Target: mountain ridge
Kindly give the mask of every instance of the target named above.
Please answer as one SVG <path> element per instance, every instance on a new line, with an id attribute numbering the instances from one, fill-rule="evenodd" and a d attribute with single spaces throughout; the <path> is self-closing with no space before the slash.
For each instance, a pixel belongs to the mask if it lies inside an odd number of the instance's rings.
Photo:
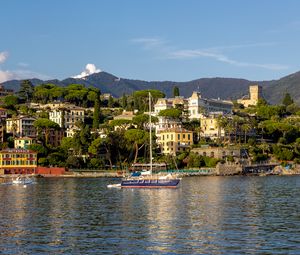
<path id="1" fill-rule="evenodd" d="M 296 72 L 276 80 L 264 81 L 252 81 L 240 78 L 227 78 L 223 77 L 207 78 L 201 78 L 185 82 L 167 81 L 147 81 L 135 79 L 120 78 L 112 74 L 105 72 L 98 72 L 82 78 L 67 78 L 62 80 L 54 79 L 45 81 L 38 79 L 29 79 L 35 86 L 44 83 L 53 83 L 60 86 L 66 86 L 75 83 L 87 86 L 94 86 L 100 89 L 102 93 L 110 93 L 117 98 L 125 94 L 130 94 L 136 90 L 153 89 L 158 89 L 164 92 L 167 97 L 171 97 L 174 85 L 178 87 L 182 96 L 189 97 L 193 91 L 200 91 L 205 97 L 226 99 L 233 100 L 248 94 L 249 85 L 256 84 L 263 86 L 263 96 L 271 103 L 280 103 L 285 93 L 289 92 L 297 103 L 300 103 L 300 92 L 299 88 L 300 82 L 300 72 Z M 16 92 L 19 88 L 22 81 L 18 80 L 5 81 L 1 84 L 6 88 L 14 89 Z"/>

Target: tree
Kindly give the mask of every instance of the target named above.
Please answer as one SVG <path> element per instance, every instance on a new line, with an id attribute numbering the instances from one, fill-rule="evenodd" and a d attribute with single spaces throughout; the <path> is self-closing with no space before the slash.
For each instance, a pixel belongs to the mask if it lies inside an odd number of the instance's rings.
<path id="1" fill-rule="evenodd" d="M 48 83 L 46 84 L 41 84 L 35 87 L 33 97 L 36 102 L 45 103 L 47 103 L 51 101 L 56 100 L 63 97 L 64 95 L 65 89 L 54 84 Z"/>
<path id="2" fill-rule="evenodd" d="M 48 142 L 51 128 L 52 129 L 56 129 L 56 130 L 60 128 L 58 124 L 48 119 L 44 118 L 40 118 L 40 119 L 35 120 L 33 124 L 38 130 L 39 131 L 41 131 L 42 130 L 45 136 L 45 143 L 47 146 Z"/>
<path id="3" fill-rule="evenodd" d="M 288 93 L 286 93 L 282 101 L 282 104 L 286 106 L 288 106 L 294 103 L 294 102 L 290 94 Z"/>
<path id="4" fill-rule="evenodd" d="M 133 117 L 132 123 L 136 125 L 140 129 L 146 129 L 147 126 L 149 129 L 149 124 L 148 126 L 149 120 L 149 115 L 147 114 L 139 114 L 141 115 L 137 115 Z M 153 124 L 154 123 L 158 122 L 158 118 L 153 116 L 151 116 L 151 120 Z"/>
<path id="5" fill-rule="evenodd" d="M 124 130 L 131 126 L 132 122 L 131 120 L 123 119 L 118 119 L 114 120 L 111 120 L 109 124 L 109 126 L 114 128 L 117 127 L 117 129 Z"/>
<path id="6" fill-rule="evenodd" d="M 20 98 L 21 99 L 25 101 L 25 102 L 29 102 L 33 97 L 34 91 L 34 87 L 30 80 L 23 80 L 21 83 L 20 88 L 18 93 Z"/>
<path id="7" fill-rule="evenodd" d="M 173 89 L 173 96 L 175 97 L 180 95 L 179 88 L 176 86 L 174 86 Z"/>
<path id="8" fill-rule="evenodd" d="M 139 149 L 141 149 L 144 145 L 149 139 L 149 133 L 143 130 L 137 129 L 128 129 L 130 130 L 126 130 L 124 135 L 126 140 L 127 140 L 129 145 L 133 144 L 133 147 L 135 151 L 134 163 L 136 163 L 137 158 Z M 138 146 L 141 145 L 140 147 Z"/>
<path id="9" fill-rule="evenodd" d="M 111 145 L 112 145 L 107 138 L 103 138 L 99 137 L 92 142 L 88 149 L 88 152 L 99 158 L 99 156 L 105 154 L 106 157 L 109 162 L 111 170 L 113 165 L 112 160 L 112 154 Z"/>
<path id="10" fill-rule="evenodd" d="M 251 129 L 251 127 L 252 129 L 251 124 L 247 123 L 245 123 L 241 125 L 241 128 L 244 132 L 244 143 L 248 142 L 247 141 L 247 134 Z"/>
<path id="11" fill-rule="evenodd" d="M 123 94 L 122 99 L 122 103 L 121 104 L 123 109 L 126 109 L 127 107 L 127 98 L 125 94 Z"/>
<path id="12" fill-rule="evenodd" d="M 111 108 L 113 107 L 114 103 L 113 97 L 110 95 L 108 101 L 108 107 Z"/>
<path id="13" fill-rule="evenodd" d="M 98 129 L 99 128 L 100 118 L 100 96 L 98 92 L 97 95 L 95 99 L 94 109 L 93 120 L 93 127 L 94 129 Z"/>
<path id="14" fill-rule="evenodd" d="M 149 111 L 149 106 L 148 108 L 149 102 L 149 91 L 151 95 L 151 101 L 155 103 L 156 102 L 158 98 L 164 98 L 165 96 L 165 94 L 158 90 L 139 90 L 141 91 L 136 91 L 133 93 L 134 107 L 136 109 L 137 109 L 142 112 Z"/>
<path id="15" fill-rule="evenodd" d="M 39 144 L 32 144 L 28 146 L 28 149 L 33 151 L 37 152 L 37 154 L 38 158 L 43 157 L 45 157 L 47 155 L 48 151 L 43 145 Z"/>
<path id="16" fill-rule="evenodd" d="M 4 100 L 4 106 L 9 109 L 15 109 L 15 106 L 18 105 L 19 101 L 18 97 L 14 95 L 9 95 L 5 97 Z"/>
<path id="17" fill-rule="evenodd" d="M 158 115 L 164 117 L 166 117 L 174 119 L 180 119 L 180 118 L 182 115 L 182 111 L 178 109 L 176 109 L 172 108 L 174 109 L 169 109 L 161 110 Z"/>

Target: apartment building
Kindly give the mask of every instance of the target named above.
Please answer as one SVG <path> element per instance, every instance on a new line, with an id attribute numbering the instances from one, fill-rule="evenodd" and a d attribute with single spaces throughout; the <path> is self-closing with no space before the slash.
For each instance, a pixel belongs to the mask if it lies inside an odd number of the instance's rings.
<path id="1" fill-rule="evenodd" d="M 162 154 L 167 154 L 176 155 L 176 152 L 183 151 L 184 151 L 189 148 L 193 145 L 193 132 L 182 128 L 169 128 L 171 129 L 167 129 L 163 130 L 159 133 L 160 135 L 158 140 L 157 141 L 158 144 L 161 149 Z"/>
<path id="2" fill-rule="evenodd" d="M 17 137 L 35 137 L 36 135 L 36 129 L 33 124 L 36 119 L 31 117 L 19 116 L 20 117 L 10 118 L 6 119 L 6 132 L 12 134 Z"/>
<path id="3" fill-rule="evenodd" d="M 54 122 L 58 124 L 61 127 L 66 129 L 70 129 L 74 128 L 76 123 L 79 122 L 84 122 L 85 113 L 85 109 L 80 107 L 75 107 L 74 105 L 74 107 L 66 109 L 54 109 L 49 112 L 49 119 Z"/>

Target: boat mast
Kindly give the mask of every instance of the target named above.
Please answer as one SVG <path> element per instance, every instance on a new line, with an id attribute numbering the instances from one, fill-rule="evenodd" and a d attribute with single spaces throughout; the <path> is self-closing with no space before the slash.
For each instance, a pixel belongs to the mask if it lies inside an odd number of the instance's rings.
<path id="1" fill-rule="evenodd" d="M 150 153 L 150 173 L 152 176 L 152 131 L 151 116 L 151 94 L 149 91 L 149 137 Z"/>

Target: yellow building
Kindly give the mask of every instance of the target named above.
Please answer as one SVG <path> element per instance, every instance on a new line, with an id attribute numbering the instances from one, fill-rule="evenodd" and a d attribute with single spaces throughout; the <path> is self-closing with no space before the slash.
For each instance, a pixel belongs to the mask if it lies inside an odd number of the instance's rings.
<path id="1" fill-rule="evenodd" d="M 163 154 L 168 154 L 175 155 L 177 151 L 178 152 L 180 151 L 184 151 L 188 148 L 190 148 L 193 143 L 193 132 L 182 128 L 171 128 L 173 129 L 168 129 L 160 131 L 160 135 L 158 140 L 157 142 L 160 147 Z"/>
<path id="2" fill-rule="evenodd" d="M 37 153 L 33 151 L 22 149 L 6 149 L 1 151 L 0 152 L 0 172 L 4 174 L 30 174 L 35 173 L 35 172 L 37 165 Z"/>
<path id="3" fill-rule="evenodd" d="M 27 149 L 29 145 L 33 144 L 35 141 L 36 140 L 30 137 L 21 137 L 19 138 L 15 138 L 14 141 L 14 148 L 17 149 Z"/>
<path id="4" fill-rule="evenodd" d="M 225 136 L 225 131 L 224 129 L 219 127 L 218 121 L 218 117 L 221 115 L 216 115 L 212 114 L 208 116 L 203 115 L 200 119 L 200 136 L 203 137 L 209 138 L 213 140 L 218 139 L 216 138 L 221 138 Z"/>

